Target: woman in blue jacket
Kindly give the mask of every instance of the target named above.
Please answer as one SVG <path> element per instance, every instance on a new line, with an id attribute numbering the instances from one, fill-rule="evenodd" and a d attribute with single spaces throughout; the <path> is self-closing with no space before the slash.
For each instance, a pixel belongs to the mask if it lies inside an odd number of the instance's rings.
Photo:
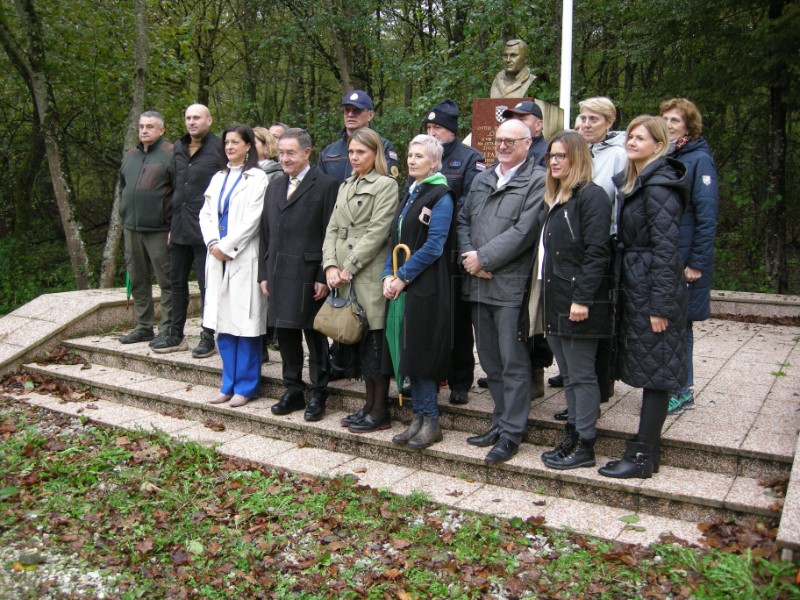
<path id="1" fill-rule="evenodd" d="M 689 294 L 688 299 L 687 347 L 688 377 L 686 385 L 670 394 L 668 414 L 677 414 L 694 407 L 692 358 L 693 352 L 692 322 L 709 319 L 710 315 L 710 294 L 714 263 L 714 240 L 716 229 L 718 205 L 718 180 L 715 166 L 708 143 L 701 137 L 702 127 L 702 118 L 695 104 L 685 98 L 673 98 L 660 103 L 660 114 L 666 120 L 670 139 L 670 156 L 679 160 L 686 166 L 688 180 L 690 187 L 690 201 L 681 219 L 680 228 L 679 247 Z"/>

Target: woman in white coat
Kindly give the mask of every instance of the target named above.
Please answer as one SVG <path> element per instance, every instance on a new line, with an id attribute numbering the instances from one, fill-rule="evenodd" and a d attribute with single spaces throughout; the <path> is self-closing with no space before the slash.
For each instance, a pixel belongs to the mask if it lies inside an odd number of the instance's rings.
<path id="1" fill-rule="evenodd" d="M 260 392 L 261 340 L 266 328 L 265 298 L 261 293 L 257 280 L 259 248 L 259 232 L 264 197 L 268 182 L 267 177 L 259 167 L 253 130 L 248 125 L 232 125 L 225 129 L 223 136 L 223 169 L 213 177 L 205 194 L 205 203 L 199 215 L 200 226 L 208 252 L 206 264 L 206 297 L 203 315 L 203 326 L 217 331 L 217 343 L 223 364 L 221 393 L 209 402 L 216 404 L 229 402 L 232 407 L 243 406 Z"/>

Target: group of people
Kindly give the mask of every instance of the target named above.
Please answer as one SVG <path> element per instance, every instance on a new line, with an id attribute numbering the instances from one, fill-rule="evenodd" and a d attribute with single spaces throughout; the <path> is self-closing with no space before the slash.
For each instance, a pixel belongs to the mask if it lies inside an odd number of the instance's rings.
<path id="1" fill-rule="evenodd" d="M 361 342 L 335 350 L 348 366 L 345 375 L 365 380 L 364 407 L 340 420 L 354 434 L 391 428 L 388 400 L 391 377 L 398 371 L 409 379 L 413 419 L 392 441 L 419 450 L 443 440 L 437 396 L 442 381 L 449 383 L 451 404 L 467 404 L 474 375 L 474 343 L 494 403 L 489 430 L 465 441 L 488 449 L 486 463 L 506 462 L 517 453 L 527 425 L 532 398 L 543 394 L 543 371 L 556 358 L 567 401 L 563 439 L 541 458 L 550 469 L 568 469 L 595 466 L 594 445 L 601 402 L 612 392 L 614 378 L 644 390 L 638 431 L 621 458 L 599 469 L 602 475 L 621 478 L 648 477 L 659 468 L 661 430 L 668 411 L 686 410 L 692 404 L 692 321 L 709 318 L 716 208 L 716 175 L 697 109 L 688 99 L 672 99 L 661 104 L 661 115 L 635 117 L 625 133 L 612 131 L 617 109 L 607 97 L 584 100 L 576 128 L 543 140 L 541 109 L 527 100 L 506 111 L 495 135 L 496 163 L 487 167 L 481 155 L 458 139 L 458 107 L 450 100 L 436 104 L 422 121 L 426 131 L 408 144 L 408 180 L 399 187 L 397 156 L 391 143 L 370 127 L 375 112 L 371 97 L 357 89 L 343 96 L 343 128 L 336 140 L 322 150 L 316 167 L 311 165 L 312 141 L 307 131 L 279 124 L 267 128 L 232 125 L 218 138 L 210 133 L 211 116 L 206 106 L 192 105 L 185 111 L 187 134 L 173 146 L 163 140 L 163 117 L 151 111 L 140 115 L 140 145 L 123 160 L 121 213 L 137 321 L 136 329 L 119 340 L 124 343 L 149 341 L 154 352 L 184 351 L 189 271 L 194 260 L 202 293 L 203 331 L 194 356 L 207 356 L 214 352 L 214 335 L 223 362 L 222 387 L 212 403 L 242 406 L 259 395 L 263 342 L 267 324 L 274 329 L 282 359 L 285 392 L 270 411 L 279 416 L 302 410 L 306 421 L 323 419 L 331 371 L 329 339 L 313 329 L 314 317 L 329 294 L 355 298 L 366 314 L 367 328 Z M 387 306 L 404 296 L 403 321 L 394 357 L 385 338 Z M 162 290 L 159 335 L 154 335 L 150 280 L 152 269 Z M 310 388 L 302 381 L 303 336 L 309 353 Z M 392 249 L 401 243 L 411 251 L 393 264 Z"/>

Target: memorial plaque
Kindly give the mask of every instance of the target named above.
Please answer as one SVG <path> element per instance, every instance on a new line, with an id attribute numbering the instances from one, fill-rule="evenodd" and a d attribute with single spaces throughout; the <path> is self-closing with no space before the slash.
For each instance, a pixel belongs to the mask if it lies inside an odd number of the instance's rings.
<path id="1" fill-rule="evenodd" d="M 533 101 L 542 108 L 544 125 L 543 133 L 546 139 L 562 129 L 563 111 L 557 106 L 532 98 L 485 98 L 483 99 L 473 99 L 472 112 L 472 132 L 470 145 L 477 150 L 482 153 L 488 166 L 493 164 L 495 159 L 494 134 L 498 126 L 505 120 L 502 115 L 505 110 L 515 107 L 518 103 L 527 100 Z"/>

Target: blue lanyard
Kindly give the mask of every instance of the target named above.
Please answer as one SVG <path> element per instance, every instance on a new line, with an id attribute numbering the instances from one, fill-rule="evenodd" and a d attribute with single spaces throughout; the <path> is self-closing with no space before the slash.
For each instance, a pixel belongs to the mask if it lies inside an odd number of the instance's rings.
<path id="1" fill-rule="evenodd" d="M 230 171 L 227 171 L 220 193 L 218 201 L 218 213 L 220 221 L 221 220 L 228 215 L 229 203 L 232 194 L 241 179 L 242 179 L 243 171 L 239 175 L 224 200 L 224 206 L 221 205 L 225 189 Z"/>

